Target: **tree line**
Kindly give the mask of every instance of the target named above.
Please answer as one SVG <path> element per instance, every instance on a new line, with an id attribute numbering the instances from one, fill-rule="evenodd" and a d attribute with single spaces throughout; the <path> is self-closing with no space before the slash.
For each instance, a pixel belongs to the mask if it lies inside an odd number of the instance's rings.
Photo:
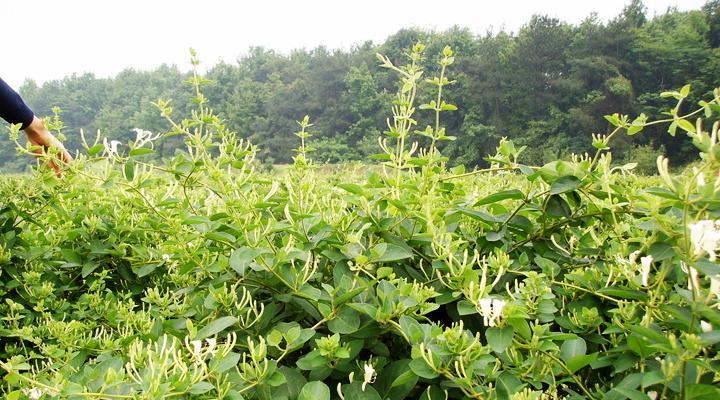
<path id="1" fill-rule="evenodd" d="M 443 46 L 450 45 L 456 53 L 456 61 L 448 70 L 449 78 L 456 82 L 445 90 L 444 99 L 460 108 L 444 114 L 443 126 L 457 140 L 445 144 L 441 150 L 453 163 L 480 166 L 502 136 L 528 147 L 523 156 L 526 163 L 540 163 L 592 150 L 590 133 L 606 133 L 609 124 L 602 116 L 613 113 L 657 115 L 668 103 L 657 94 L 692 84 L 694 101 L 708 97 L 709 92 L 720 85 L 720 0 L 709 0 L 701 9 L 682 12 L 672 8 L 651 18 L 641 0 L 632 0 L 617 17 L 604 23 L 595 14 L 574 25 L 547 16 L 535 15 L 516 33 L 501 31 L 478 35 L 460 26 L 440 32 L 403 28 L 380 44 L 366 42 L 345 50 L 333 50 L 323 47 L 296 50 L 286 54 L 254 46 L 234 63 L 220 63 L 207 69 L 204 93 L 212 107 L 231 128 L 260 147 L 260 159 L 267 163 L 289 163 L 296 145 L 297 122 L 306 114 L 313 120 L 313 158 L 320 163 L 365 160 L 378 151 L 377 138 L 384 129 L 398 81 L 391 71 L 380 68 L 375 54 L 380 52 L 396 62 L 404 62 L 404 52 L 418 40 L 426 45 L 426 76 L 434 75 Z M 160 98 L 169 99 L 178 117 L 186 114 L 194 94 L 186 81 L 189 75 L 175 66 L 163 65 L 151 71 L 126 70 L 111 78 L 98 78 L 91 74 L 76 75 L 38 85 L 27 80 L 19 91 L 38 115 L 51 115 L 53 107 L 61 108 L 69 148 L 80 148 L 80 128 L 91 137 L 97 130 L 111 139 L 126 141 L 134 137 L 133 127 L 159 132 L 170 129 L 152 103 Z M 612 152 L 621 159 L 651 166 L 657 153 L 665 152 L 677 165 L 691 160 L 694 153 L 687 141 L 667 135 L 662 128 L 648 128 L 642 135 L 621 138 Z M 0 141 L 0 171 L 24 170 L 30 161 L 17 158 L 5 135 Z M 158 143 L 159 156 L 170 156 L 183 145 L 181 138 L 171 137 Z M 434 112 L 418 110 L 418 128 L 434 123 Z M 421 94 L 420 102 L 429 101 L 434 92 L 429 85 Z"/>

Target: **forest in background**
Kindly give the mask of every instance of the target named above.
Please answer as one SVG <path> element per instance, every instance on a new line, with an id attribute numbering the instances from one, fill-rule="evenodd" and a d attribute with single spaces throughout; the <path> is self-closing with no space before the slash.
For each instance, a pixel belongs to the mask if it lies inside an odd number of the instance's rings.
<path id="1" fill-rule="evenodd" d="M 454 162 L 471 167 L 481 165 L 502 136 L 528 147 L 522 158 L 533 165 L 591 150 L 591 133 L 606 133 L 609 124 L 602 116 L 613 113 L 656 116 L 670 104 L 657 96 L 660 92 L 691 84 L 693 89 L 689 108 L 720 84 L 720 0 L 708 1 L 702 9 L 683 12 L 673 9 L 651 18 L 640 0 L 632 0 L 617 17 L 605 23 L 592 14 L 576 26 L 547 16 L 535 16 L 516 33 L 497 32 L 478 35 L 466 28 L 456 27 L 440 32 L 411 29 L 400 30 L 380 44 L 366 42 L 342 51 L 322 47 L 283 54 L 259 46 L 251 49 L 233 64 L 221 63 L 210 67 L 205 77 L 211 81 L 203 90 L 211 106 L 225 121 L 227 126 L 260 147 L 259 159 L 268 164 L 290 163 L 296 142 L 297 121 L 307 115 L 311 116 L 315 161 L 333 163 L 364 159 L 378 151 L 377 137 L 386 125 L 396 84 L 392 73 L 379 67 L 376 53 L 381 53 L 400 63 L 405 50 L 419 40 L 427 45 L 426 55 L 438 55 L 446 44 L 456 52 L 456 61 L 448 70 L 449 79 L 457 81 L 443 92 L 444 99 L 460 108 L 443 116 L 447 134 L 458 137 L 440 150 Z M 61 107 L 67 146 L 72 150 L 80 148 L 80 128 L 90 137 L 99 129 L 103 137 L 126 142 L 135 136 L 134 127 L 162 133 L 170 129 L 152 102 L 168 98 L 178 115 L 185 115 L 194 94 L 185 80 L 190 76 L 176 66 L 163 65 L 151 71 L 126 70 L 112 78 L 98 78 L 91 74 L 75 75 L 40 85 L 27 80 L 19 90 L 38 116 L 52 115 L 53 107 Z M 635 161 L 652 171 L 657 153 L 665 152 L 677 166 L 695 158 L 691 143 L 683 138 L 668 136 L 659 125 L 615 144 L 613 154 L 622 161 Z M 0 139 L 0 172 L 23 171 L 33 160 L 19 157 L 5 134 Z M 184 145 L 180 137 L 170 137 L 157 143 L 158 156 L 171 156 Z M 419 110 L 419 128 L 434 122 L 434 112 Z M 425 59 L 426 75 L 434 75 L 437 59 Z M 429 83 L 419 102 L 427 102 L 433 94 Z"/>

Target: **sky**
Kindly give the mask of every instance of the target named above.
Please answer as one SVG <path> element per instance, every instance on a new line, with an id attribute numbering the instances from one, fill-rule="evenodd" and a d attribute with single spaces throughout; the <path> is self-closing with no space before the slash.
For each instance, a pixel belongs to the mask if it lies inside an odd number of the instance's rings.
<path id="1" fill-rule="evenodd" d="M 346 49 L 368 40 L 379 43 L 403 27 L 443 30 L 454 25 L 466 27 L 479 34 L 503 30 L 515 32 L 535 14 L 549 15 L 571 23 L 578 23 L 595 11 L 603 21 L 615 18 L 630 0 L 506 0 L 502 1 L 466 0 L 317 0 L 295 1 L 263 0 L 243 1 L 235 0 L 0 0 L 0 15 L 3 39 L 0 48 L 0 77 L 17 89 L 27 78 L 40 83 L 90 71 L 99 77 L 110 77 L 127 68 L 148 70 L 165 63 L 188 69 L 188 48 L 195 47 L 205 67 L 223 61 L 232 63 L 252 46 L 261 46 L 285 53 L 298 48 L 310 49 L 323 45 L 331 49 Z M 649 16 L 663 13 L 672 5 L 680 10 L 699 9 L 706 0 L 644 0 Z"/>

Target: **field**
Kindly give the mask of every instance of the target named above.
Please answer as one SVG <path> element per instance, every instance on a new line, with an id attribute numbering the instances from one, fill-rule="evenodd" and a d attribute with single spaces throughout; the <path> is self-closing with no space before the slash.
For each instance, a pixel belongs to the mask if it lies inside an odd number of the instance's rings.
<path id="1" fill-rule="evenodd" d="M 400 67 L 383 58 L 383 65 L 398 74 L 401 84 L 375 166 L 319 167 L 312 162 L 312 126 L 309 119 L 300 120 L 294 163 L 274 173 L 257 172 L 256 148 L 227 129 L 200 97 L 202 79 L 196 75 L 197 109 L 163 135 L 183 135 L 187 150 L 161 162 L 153 158 L 154 143 L 163 137 L 139 129 L 132 144 L 86 138 L 84 154 L 58 179 L 46 171 L 0 178 L 0 315 L 0 364 L 4 399 L 160 398 L 345 400 L 406 399 L 716 399 L 720 397 L 720 266 L 715 259 L 720 241 L 720 152 L 717 123 L 709 124 L 720 112 L 720 91 L 687 115 L 678 111 L 690 88 L 662 95 L 678 103 L 663 120 L 607 116 L 613 130 L 592 140 L 597 153 L 539 166 L 522 165 L 522 149 L 503 139 L 487 170 L 448 169 L 438 145 L 453 138 L 445 134 L 440 116 L 455 107 L 442 101 L 443 77 L 437 77 L 438 101 L 423 105 L 414 104 L 419 75 L 412 58 L 422 48 L 414 47 L 408 66 Z M 632 166 L 612 163 L 613 138 L 637 134 L 650 124 L 665 124 L 672 134 L 687 135 L 700 156 L 691 169 L 668 171 L 667 159 L 658 158 L 659 176 L 635 176 Z M 438 122 L 424 131 L 415 131 L 414 108 L 434 110 Z M 158 102 L 159 115 L 170 118 L 169 104 Z M 453 51 L 446 49 L 443 60 L 451 65 Z"/>

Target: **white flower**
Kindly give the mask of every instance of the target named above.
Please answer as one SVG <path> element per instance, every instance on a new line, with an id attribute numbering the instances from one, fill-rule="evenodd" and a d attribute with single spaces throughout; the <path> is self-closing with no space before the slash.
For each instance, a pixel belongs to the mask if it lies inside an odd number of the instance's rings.
<path id="1" fill-rule="evenodd" d="M 136 134 L 136 138 L 135 140 L 134 147 L 142 147 L 147 143 L 155 140 L 159 138 L 160 134 L 158 134 L 153 137 L 153 132 L 149 131 L 138 128 L 134 128 L 133 130 Z"/>
<path id="2" fill-rule="evenodd" d="M 653 261 L 653 257 L 650 255 L 643 257 L 640 259 L 641 263 L 641 281 L 643 286 L 647 287 L 648 285 L 648 279 L 650 271 L 651 266 Z"/>
<path id="3" fill-rule="evenodd" d="M 480 309 L 480 313 L 483 317 L 484 325 L 491 327 L 496 326 L 496 322 L 502 315 L 503 310 L 506 304 L 505 300 L 486 298 L 482 298 L 478 302 Z"/>
<path id="4" fill-rule="evenodd" d="M 34 400 L 38 400 L 45 392 L 41 389 L 33 387 L 33 388 L 28 389 L 24 389 L 22 390 L 23 392 L 29 399 Z"/>
<path id="5" fill-rule="evenodd" d="M 718 228 L 720 224 L 720 221 L 702 220 L 688 226 L 690 233 L 690 238 L 693 245 L 695 256 L 700 256 L 707 252 L 710 261 L 715 262 L 717 257 L 716 251 L 720 248 L 720 231 Z"/>
<path id="6" fill-rule="evenodd" d="M 165 261 L 169 261 L 170 259 L 170 255 L 166 254 L 162 254 L 162 259 Z"/>
<path id="7" fill-rule="evenodd" d="M 711 281 L 710 286 L 710 292 L 715 295 L 719 302 L 720 300 L 720 276 L 716 275 L 717 276 L 712 276 L 710 277 Z"/>
<path id="8" fill-rule="evenodd" d="M 664 181 L 666 185 L 672 189 L 675 189 L 675 186 L 669 172 L 669 159 L 661 155 L 659 155 L 656 161 L 659 174 Z"/>
<path id="9" fill-rule="evenodd" d="M 194 340 L 190 342 L 191 347 L 192 345 L 191 351 L 194 357 L 199 359 L 202 355 L 202 342 L 199 340 Z"/>
<path id="10" fill-rule="evenodd" d="M 363 382 L 361 388 L 364 393 L 365 388 L 368 383 L 373 383 L 375 380 L 376 372 L 372 364 L 366 362 L 363 367 L 364 371 Z"/>
<path id="11" fill-rule="evenodd" d="M 684 262 L 681 262 L 681 270 L 688 274 L 688 290 L 695 292 L 698 296 L 700 293 L 700 285 L 698 277 L 698 272 L 695 268 L 687 266 Z"/>
<path id="12" fill-rule="evenodd" d="M 709 322 L 702 320 L 701 319 L 700 324 L 701 330 L 704 332 L 711 332 L 713 329 L 712 325 Z"/>
<path id="13" fill-rule="evenodd" d="M 109 143 L 106 137 L 103 140 L 104 147 L 108 157 L 113 157 L 119 154 L 117 150 L 118 146 L 121 142 L 117 140 L 111 140 Z"/>
<path id="14" fill-rule="evenodd" d="M 206 338 L 207 346 L 207 352 L 211 354 L 213 356 L 217 353 L 217 349 L 216 348 L 217 342 L 215 338 L 208 338 L 207 340 Z"/>
<path id="15" fill-rule="evenodd" d="M 655 391 L 650 391 L 646 393 L 650 400 L 656 400 L 658 395 L 659 394 Z"/>
<path id="16" fill-rule="evenodd" d="M 629 255 L 629 259 L 628 259 L 630 263 L 635 264 L 637 261 L 638 256 L 642 253 L 638 250 L 636 250 Z"/>

